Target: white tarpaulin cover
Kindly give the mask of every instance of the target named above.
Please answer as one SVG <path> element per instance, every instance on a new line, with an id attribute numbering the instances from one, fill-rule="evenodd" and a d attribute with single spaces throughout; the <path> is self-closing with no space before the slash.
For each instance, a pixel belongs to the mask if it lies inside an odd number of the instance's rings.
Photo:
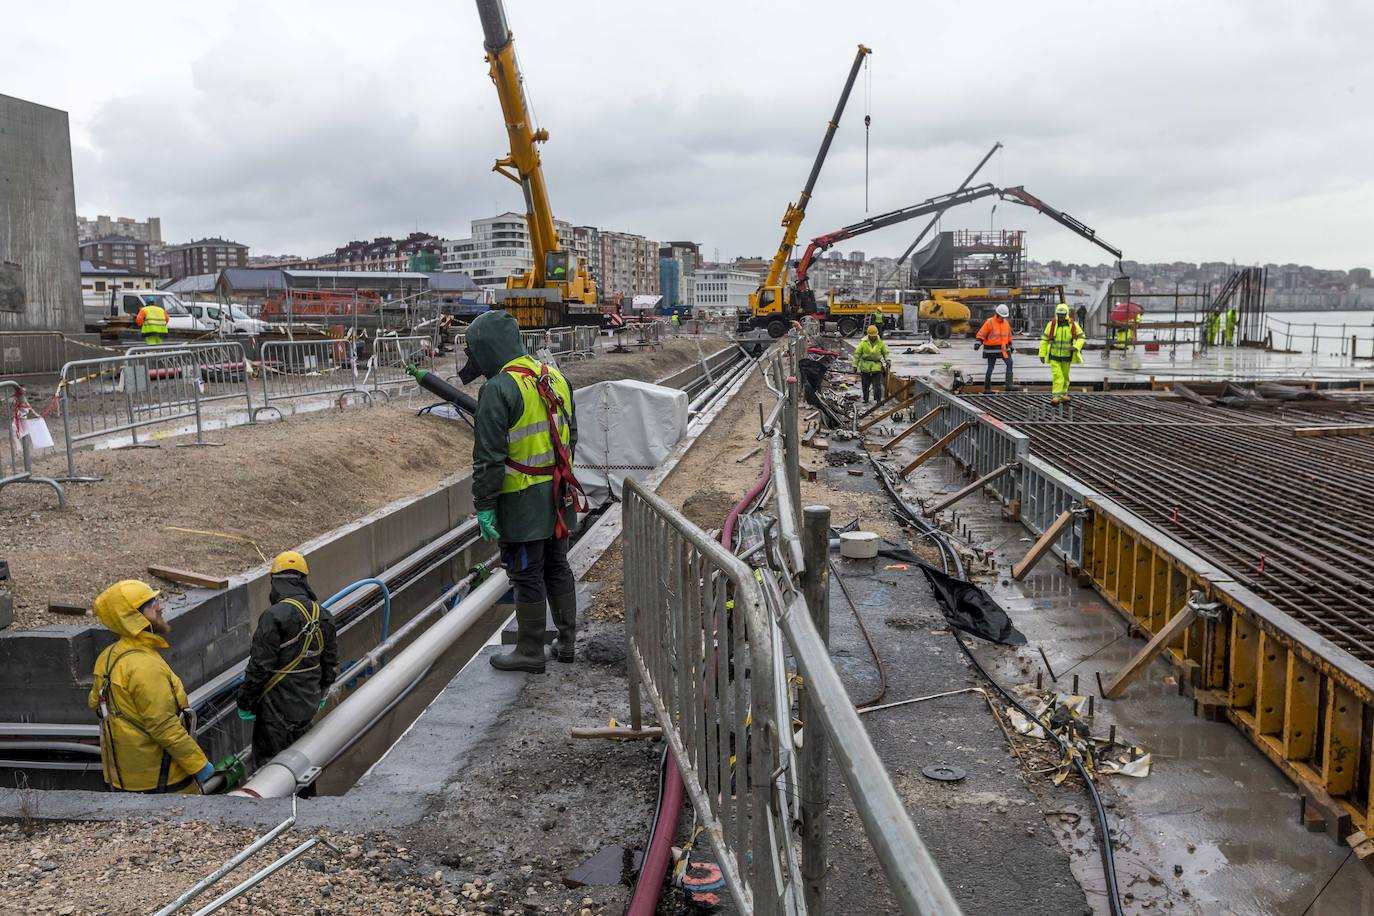
<path id="1" fill-rule="evenodd" d="M 639 381 L 622 380 L 597 383 L 577 390 L 574 395 L 578 432 L 574 471 L 593 506 L 605 503 L 612 493 L 619 499 L 623 479 L 628 476 L 638 480 L 662 464 L 685 433 L 688 423 L 688 395 L 682 391 Z"/>

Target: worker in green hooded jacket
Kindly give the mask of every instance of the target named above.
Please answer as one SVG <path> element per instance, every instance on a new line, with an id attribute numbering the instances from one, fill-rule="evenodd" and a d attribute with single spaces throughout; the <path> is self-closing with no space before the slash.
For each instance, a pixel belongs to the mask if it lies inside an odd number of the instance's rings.
<path id="1" fill-rule="evenodd" d="M 550 610 L 557 633 L 553 656 L 562 663 L 575 660 L 576 580 L 567 559 L 568 537 L 586 500 L 572 470 L 577 433 L 572 390 L 558 369 L 528 356 L 513 315 L 501 309 L 480 315 L 466 331 L 468 362 L 459 378 L 466 382 L 485 375 L 474 420 L 472 494 L 483 539 L 499 541 L 502 564 L 514 588 L 518 640 L 512 652 L 492 656 L 490 662 L 497 669 L 541 673 L 545 670 L 546 607 Z"/>

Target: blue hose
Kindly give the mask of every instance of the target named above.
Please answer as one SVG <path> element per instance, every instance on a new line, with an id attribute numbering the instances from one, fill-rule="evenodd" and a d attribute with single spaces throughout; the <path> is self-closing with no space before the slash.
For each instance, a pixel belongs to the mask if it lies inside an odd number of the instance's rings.
<path id="1" fill-rule="evenodd" d="M 382 580 L 374 577 L 362 579 L 344 588 L 321 603 L 326 608 L 365 585 L 375 585 L 381 590 L 383 598 L 383 610 L 382 627 L 380 640 L 385 641 L 389 635 L 389 628 L 391 604 L 390 590 Z"/>

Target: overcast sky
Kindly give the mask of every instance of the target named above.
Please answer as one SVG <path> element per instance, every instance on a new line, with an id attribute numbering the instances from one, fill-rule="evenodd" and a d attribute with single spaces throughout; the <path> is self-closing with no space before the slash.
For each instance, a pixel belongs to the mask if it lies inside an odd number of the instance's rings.
<path id="1" fill-rule="evenodd" d="M 1335 268 L 1374 265 L 1374 54 L 1374 4 L 1357 0 L 1256 0 L 1104 3 L 1010 0 L 944 3 L 703 0 L 696 2 L 506 0 L 537 122 L 552 134 L 543 154 L 555 214 L 573 222 L 701 243 L 706 256 L 771 255 L 784 208 L 802 186 L 859 41 L 875 51 L 853 94 L 803 227 L 804 240 L 865 216 L 864 114 L 870 111 L 869 212 L 892 210 L 953 189 L 995 140 L 1006 144 L 980 178 L 1021 186 L 1085 222 L 1138 261 L 1296 262 Z M 6 4 L 5 93 L 70 111 L 78 213 L 161 217 L 168 241 L 222 234 L 263 253 L 321 254 L 350 239 L 426 230 L 449 238 L 468 235 L 468 220 L 523 207 L 518 187 L 489 170 L 507 144 L 472 0 L 306 2 L 141 0 L 120 4 L 48 0 Z M 1097 263 L 1108 256 L 1028 209 L 980 202 L 945 217 L 944 227 L 1027 228 L 1031 257 Z M 873 255 L 900 253 L 920 224 L 911 222 L 849 244 Z"/>

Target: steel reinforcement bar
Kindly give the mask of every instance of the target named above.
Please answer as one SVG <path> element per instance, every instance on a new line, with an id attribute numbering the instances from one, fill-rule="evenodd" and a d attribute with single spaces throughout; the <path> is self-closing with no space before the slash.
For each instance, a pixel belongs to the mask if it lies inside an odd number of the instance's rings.
<path id="1" fill-rule="evenodd" d="M 1374 440 L 1323 440 L 1319 448 L 1293 435 L 1292 427 L 1319 421 L 1369 422 L 1369 408 L 1301 405 L 1270 416 L 1119 394 L 1075 398 L 1073 419 L 1045 413 L 1034 397 L 956 397 L 922 382 L 917 387 L 916 411 L 943 408 L 927 432 L 935 438 L 971 418 L 976 424 L 946 449 L 970 476 L 982 476 L 1017 454 L 1018 469 L 1000 480 L 995 492 L 1032 532 L 1041 533 L 1066 509 L 1081 510 L 1053 546 L 1106 600 L 1147 634 L 1157 633 L 1183 609 L 1192 590 L 1219 604 L 1217 616 L 1196 619 L 1169 652 L 1202 711 L 1227 718 L 1301 788 L 1309 819 L 1338 837 L 1374 826 L 1374 608 L 1367 576 L 1374 538 L 1369 514 L 1374 498 L 1359 491 L 1356 469 L 1374 467 Z"/>

